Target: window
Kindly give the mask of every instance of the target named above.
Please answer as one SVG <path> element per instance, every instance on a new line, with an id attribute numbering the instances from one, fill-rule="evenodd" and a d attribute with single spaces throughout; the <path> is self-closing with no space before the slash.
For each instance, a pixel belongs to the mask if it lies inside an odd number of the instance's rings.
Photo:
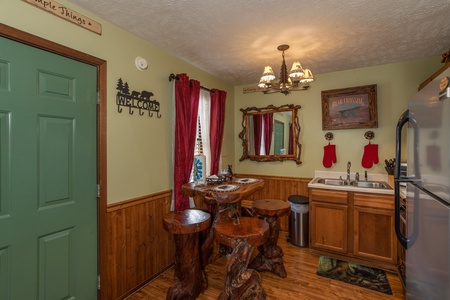
<path id="1" fill-rule="evenodd" d="M 211 175 L 211 161 L 210 138 L 210 92 L 202 89 L 200 92 L 200 96 L 198 112 L 198 118 L 196 132 L 196 140 L 197 142 L 194 151 L 194 155 L 202 151 L 206 158 L 206 169 L 205 176 L 207 177 Z M 193 181 L 193 176 L 191 175 L 190 181 Z"/>

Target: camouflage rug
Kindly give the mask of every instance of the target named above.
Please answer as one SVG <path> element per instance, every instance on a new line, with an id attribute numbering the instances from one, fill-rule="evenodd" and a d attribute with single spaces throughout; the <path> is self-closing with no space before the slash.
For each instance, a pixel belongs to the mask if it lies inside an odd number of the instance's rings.
<path id="1" fill-rule="evenodd" d="M 324 256 L 320 256 L 319 263 L 317 271 L 317 275 L 336 280 L 344 282 L 361 287 L 369 289 L 386 294 L 392 295 L 392 293 L 385 271 L 378 269 L 361 265 L 356 263 L 343 261 Z"/>

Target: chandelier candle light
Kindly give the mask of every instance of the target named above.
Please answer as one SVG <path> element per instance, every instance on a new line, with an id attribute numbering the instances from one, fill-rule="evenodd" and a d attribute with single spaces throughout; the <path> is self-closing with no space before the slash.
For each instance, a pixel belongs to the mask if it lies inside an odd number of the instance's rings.
<path id="1" fill-rule="evenodd" d="M 277 47 L 278 51 L 282 51 L 282 62 L 279 83 L 273 83 L 275 76 L 271 66 L 265 66 L 264 71 L 257 88 L 244 88 L 244 93 L 261 91 L 265 94 L 280 92 L 286 95 L 293 91 L 303 91 L 309 89 L 309 83 L 314 80 L 313 75 L 310 69 L 303 69 L 299 61 L 294 62 L 289 73 L 288 73 L 285 61 L 285 51 L 289 49 L 289 45 L 284 44 Z"/>

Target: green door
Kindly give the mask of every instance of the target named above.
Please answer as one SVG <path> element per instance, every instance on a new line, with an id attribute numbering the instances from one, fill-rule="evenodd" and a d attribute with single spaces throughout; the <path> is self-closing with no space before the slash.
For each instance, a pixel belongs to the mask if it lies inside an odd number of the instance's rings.
<path id="1" fill-rule="evenodd" d="M 97 71 L 95 67 L 0 37 L 0 299 L 5 300 L 39 299 L 44 300 L 75 299 L 88 300 L 97 298 L 97 170 L 96 127 Z"/>
<path id="2" fill-rule="evenodd" d="M 284 123 L 277 120 L 275 120 L 275 134 L 274 153 L 276 155 L 281 155 L 281 149 L 284 149 Z M 286 154 L 288 153 L 284 153 L 282 154 Z"/>

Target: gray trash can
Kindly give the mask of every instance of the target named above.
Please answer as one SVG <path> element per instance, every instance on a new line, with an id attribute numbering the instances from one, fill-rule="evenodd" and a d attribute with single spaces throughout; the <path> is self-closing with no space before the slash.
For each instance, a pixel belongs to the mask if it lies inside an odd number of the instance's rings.
<path id="1" fill-rule="evenodd" d="M 288 196 L 288 200 L 291 205 L 291 211 L 289 219 L 289 236 L 287 241 L 296 246 L 301 247 L 308 247 L 309 241 L 309 198 L 305 196 L 295 195 Z"/>

